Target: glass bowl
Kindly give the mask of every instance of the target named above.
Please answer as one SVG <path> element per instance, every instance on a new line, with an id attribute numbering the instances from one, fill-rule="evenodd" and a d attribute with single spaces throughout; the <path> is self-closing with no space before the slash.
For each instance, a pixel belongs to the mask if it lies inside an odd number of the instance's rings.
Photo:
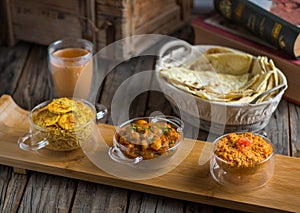
<path id="1" fill-rule="evenodd" d="M 33 108 L 29 114 L 29 121 L 30 127 L 29 132 L 22 137 L 19 137 L 18 144 L 21 149 L 28 151 L 39 151 L 39 153 L 54 159 L 62 160 L 61 158 L 67 158 L 67 156 L 74 156 L 78 155 L 77 151 L 88 138 L 91 134 L 96 121 L 96 111 L 94 106 L 86 100 L 73 98 L 59 98 L 57 99 L 49 100 L 42 103 Z"/>
<path id="2" fill-rule="evenodd" d="M 146 168 L 160 168 L 164 166 L 168 163 L 170 158 L 174 155 L 182 143 L 184 138 L 183 132 L 184 124 L 180 119 L 172 116 L 156 116 L 154 117 L 140 117 L 129 120 L 123 123 L 117 127 L 113 137 L 113 146 L 109 149 L 108 153 L 112 160 L 137 167 Z"/>
<path id="3" fill-rule="evenodd" d="M 217 182 L 231 190 L 240 190 L 244 191 L 251 190 L 264 186 L 271 178 L 274 172 L 274 150 L 271 141 L 267 138 L 257 133 L 243 132 L 237 133 L 229 133 L 217 138 L 214 142 L 214 151 L 210 161 L 210 171 L 212 176 Z"/>

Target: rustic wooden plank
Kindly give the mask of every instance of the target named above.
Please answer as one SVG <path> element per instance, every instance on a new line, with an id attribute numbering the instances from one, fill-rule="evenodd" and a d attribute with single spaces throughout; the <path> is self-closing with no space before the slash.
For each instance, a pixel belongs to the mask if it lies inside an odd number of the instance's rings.
<path id="1" fill-rule="evenodd" d="M 0 211 L 2 212 L 4 208 L 4 203 L 6 196 L 8 186 L 10 179 L 12 175 L 12 171 L 11 167 L 0 165 Z"/>
<path id="2" fill-rule="evenodd" d="M 149 115 L 154 112 L 160 112 L 164 114 L 165 115 L 172 115 L 176 116 L 176 114 L 174 112 L 172 107 L 168 101 L 169 100 L 166 100 L 164 95 L 162 92 L 156 91 L 150 91 L 149 94 L 147 106 L 147 110 L 145 114 L 148 115 Z"/>
<path id="3" fill-rule="evenodd" d="M 150 194 L 137 192 L 135 191 L 131 191 L 130 196 L 130 198 L 128 206 L 128 212 L 132 213 L 145 212 L 176 212 L 189 212 L 186 210 L 185 202 L 181 200 L 174 199 L 165 197 L 160 197 Z M 192 203 L 195 205 L 200 209 L 201 208 L 197 206 L 204 206 L 201 204 Z M 200 212 L 198 211 L 189 211 L 192 212 Z M 212 207 L 210 208 L 214 208 L 216 207 Z"/>
<path id="4" fill-rule="evenodd" d="M 190 14 L 190 8 L 182 3 L 177 4 L 177 0 L 165 0 L 163 4 L 159 0 L 143 1 L 130 0 L 126 1 L 88 1 L 68 0 L 63 2 L 55 0 L 50 3 L 46 0 L 29 0 L 25 2 L 18 0 L 5 0 L 3 3 L 3 8 L 9 8 L 6 10 L 11 11 L 9 26 L 11 30 L 2 30 L 5 31 L 10 31 L 13 39 L 26 41 L 40 44 L 47 45 L 56 40 L 67 37 L 79 37 L 87 38 L 93 41 L 98 48 L 103 47 L 103 44 L 107 44 L 129 36 L 136 35 L 136 29 L 138 34 L 153 33 L 162 33 L 167 34 L 172 33 L 175 29 L 179 29 L 183 24 L 187 24 L 188 20 L 181 14 Z M 134 47 L 127 43 L 124 47 L 124 51 L 129 51 L 143 47 L 138 46 Z M 103 23 L 110 23 L 112 31 L 107 34 Z M 123 54 L 118 52 L 115 54 Z M 176 11 L 173 10 L 176 6 Z"/>
<path id="5" fill-rule="evenodd" d="M 133 1 L 131 0 L 96 0 L 97 4 L 108 6 L 115 7 L 123 8 L 128 7 L 128 5 Z"/>
<path id="6" fill-rule="evenodd" d="M 112 101 L 114 97 L 116 91 L 126 79 L 130 78 L 134 73 L 135 71 L 135 67 L 138 63 L 138 59 L 133 59 L 129 61 L 123 62 L 116 67 L 107 75 L 102 92 L 100 100 L 100 103 L 105 104 L 109 111 L 108 117 L 107 115 L 106 119 L 106 123 L 112 124 L 111 113 L 110 115 Z"/>
<path id="7" fill-rule="evenodd" d="M 12 14 L 13 33 L 16 39 L 39 44 L 47 45 L 56 40 L 68 37 L 75 37 L 82 38 L 82 26 L 85 20 L 85 16 L 81 13 L 80 8 L 82 1 L 74 0 L 66 0 L 64 1 L 54 0 L 50 2 L 46 0 L 26 0 L 28 1 L 12 0 L 10 6 Z"/>
<path id="8" fill-rule="evenodd" d="M 13 97 L 21 107 L 27 110 L 31 109 L 38 104 L 46 100 L 49 100 L 52 96 L 51 90 L 49 84 L 49 76 L 47 60 L 47 51 L 45 46 L 39 45 L 32 45 L 32 48 L 22 74 L 20 78 L 16 89 L 13 95 Z"/>
<path id="9" fill-rule="evenodd" d="M 141 205 L 143 197 L 143 193 L 142 193 L 135 191 L 130 191 L 129 193 L 128 204 L 128 208 L 127 206 L 128 212 L 136 213 L 134 212 L 141 212 Z"/>
<path id="10" fill-rule="evenodd" d="M 103 16 L 101 15 L 108 16 L 118 17 L 123 18 L 130 18 L 127 7 L 125 8 L 121 8 L 109 6 L 104 5 L 100 4 L 96 4 L 96 9 L 97 15 Z"/>
<path id="11" fill-rule="evenodd" d="M 18 211 L 21 212 L 70 212 L 70 210 L 77 183 L 77 180 L 55 176 L 47 174 L 37 173 L 33 172 L 29 180 L 25 191 Z"/>
<path id="12" fill-rule="evenodd" d="M 140 91 L 139 94 L 134 100 L 131 104 L 130 111 L 130 116 L 131 118 L 136 117 L 146 116 L 150 115 L 148 103 L 149 95 L 151 93 L 150 89 L 153 88 L 152 82 L 154 77 L 155 76 L 150 74 L 153 73 L 155 58 L 154 56 L 140 56 L 135 67 L 135 72 L 139 77 L 139 83 L 138 83 Z M 133 97 L 132 92 L 130 88 L 128 92 L 126 95 L 129 95 L 129 97 Z M 128 83 L 131 84 L 136 83 L 137 79 L 132 79 L 133 83 Z M 151 109 L 154 110 L 156 109 Z"/>
<path id="13" fill-rule="evenodd" d="M 290 103 L 288 105 L 290 116 L 290 132 L 291 150 L 291 155 L 295 157 L 300 157 L 300 106 Z"/>
<path id="14" fill-rule="evenodd" d="M 72 213 L 91 212 L 108 212 L 125 213 L 127 206 L 127 194 L 128 194 L 127 190 L 122 189 L 115 187 L 111 187 L 99 184 L 92 183 L 88 182 L 80 181 L 78 187 L 72 208 Z"/>
<path id="15" fill-rule="evenodd" d="M 105 80 L 99 101 L 98 102 L 106 106 L 108 111 L 108 112 L 107 116 L 100 121 L 102 123 L 112 123 L 111 114 L 111 104 L 113 96 L 115 92 L 115 89 L 113 89 L 118 87 L 117 85 L 121 84 L 121 82 L 117 82 L 117 78 L 115 74 L 116 71 L 114 69 L 113 71 L 109 71 L 111 72 L 106 76 Z M 120 72 L 121 76 L 123 74 L 126 74 L 126 72 Z M 115 79 L 116 77 L 116 81 Z M 115 87 L 116 85 L 117 87 Z"/>
<path id="16" fill-rule="evenodd" d="M 159 199 L 157 205 L 156 212 L 159 213 L 167 212 L 172 213 L 179 213 L 184 212 L 184 202 L 181 200 L 173 199 L 165 197 L 159 197 Z"/>
<path id="17" fill-rule="evenodd" d="M 133 9 L 133 14 L 132 14 L 135 27 L 136 28 L 140 27 L 141 25 L 146 24 L 152 19 L 176 5 L 176 0 L 164 0 L 163 4 L 162 5 L 161 0 L 157 0 L 139 1 L 137 0 Z"/>
<path id="18" fill-rule="evenodd" d="M 17 212 L 20 203 L 22 199 L 23 194 L 27 185 L 28 177 L 27 175 L 15 174 L 15 173 L 11 175 L 8 187 L 7 188 L 5 199 L 3 204 L 3 208 L 1 212 Z"/>
<path id="19" fill-rule="evenodd" d="M 194 30 L 192 26 L 188 24 L 185 25 L 177 31 L 171 34 L 171 36 L 172 36 L 181 40 L 183 40 L 191 44 L 194 44 L 195 40 Z"/>
<path id="20" fill-rule="evenodd" d="M 148 33 L 157 33 L 168 34 L 173 33 L 181 27 L 183 26 L 183 22 L 181 22 L 180 17 L 180 7 L 175 5 L 176 6 L 171 7 L 169 10 L 157 15 L 156 17 L 150 20 L 146 23 L 135 30 L 135 35 L 138 35 Z M 177 21 L 171 26 L 166 24 L 174 20 Z"/>
<path id="21" fill-rule="evenodd" d="M 26 62 L 30 48 L 30 45 L 26 43 L 20 43 L 12 48 L 8 47 L 1 47 L 0 50 L 0 86 L 1 84 L 0 90 L 0 94 L 7 94 L 12 95 L 16 89 L 17 87 L 18 81 L 22 73 L 22 70 Z"/>
<path id="22" fill-rule="evenodd" d="M 290 142 L 289 133 L 289 119 L 288 104 L 286 100 L 282 99 L 278 106 L 277 110 L 274 112 L 270 119 L 270 123 L 266 126 L 265 131 L 272 142 L 276 153 L 284 155 L 290 155 L 290 151 L 289 140 Z"/>
<path id="23" fill-rule="evenodd" d="M 15 136 L 4 135 L 1 141 L 0 159 L 0 163 L 9 166 L 17 166 L 21 168 L 83 180 L 144 192 L 151 193 L 167 197 L 186 200 L 229 208 L 250 211 L 300 211 L 300 207 L 298 201 L 300 194 L 300 190 L 298 182 L 300 182 L 300 171 L 297 169 L 300 163 L 300 159 L 280 155 L 276 155 L 275 160 L 275 172 L 272 179 L 266 187 L 253 191 L 236 194 L 223 190 L 221 186 L 214 181 L 210 174 L 208 165 L 200 166 L 197 162 L 205 144 L 202 142 L 197 142 L 194 146 L 192 151 L 188 156 L 178 167 L 166 174 L 155 178 L 139 181 L 120 179 L 96 168 L 86 157 L 70 162 L 59 162 L 46 158 L 39 157 L 37 153 L 30 153 L 20 150 L 15 142 L 15 138 L 19 133 L 10 132 Z M 29 204 L 34 206 L 38 209 L 45 208 L 46 197 L 49 196 L 53 203 L 58 202 L 53 196 L 57 193 L 58 189 L 72 179 L 63 180 L 56 176 L 49 176 L 45 175 L 38 178 L 36 176 L 33 182 L 32 175 L 24 196 L 24 200 L 21 204 L 23 210 Z M 112 144 L 112 136 L 114 131 L 114 127 L 109 125 L 99 124 L 103 138 L 108 144 Z M 44 195 L 39 199 L 38 197 L 43 188 L 50 193 L 49 195 Z M 184 144 L 188 145 L 193 141 L 186 139 Z M 75 188 L 72 186 L 70 191 Z"/>
<path id="24" fill-rule="evenodd" d="M 181 11 L 181 19 L 187 23 L 190 22 L 191 18 L 191 12 L 193 0 L 177 0 L 178 4 L 180 5 Z"/>
<path id="25" fill-rule="evenodd" d="M 128 212 L 134 213 L 143 212 L 184 212 L 185 204 L 185 202 L 181 200 L 174 199 L 166 197 L 161 197 L 150 194 L 144 193 L 140 193 L 135 191 L 131 191 L 130 196 L 129 204 L 128 208 Z"/>
<path id="26" fill-rule="evenodd" d="M 0 1 L 0 24 L 1 22 L 0 29 L 0 45 L 6 45 L 10 46 L 14 45 L 16 41 L 15 41 L 12 29 L 12 22 L 10 6 L 10 1 L 8 0 L 2 0 L 4 1 Z"/>

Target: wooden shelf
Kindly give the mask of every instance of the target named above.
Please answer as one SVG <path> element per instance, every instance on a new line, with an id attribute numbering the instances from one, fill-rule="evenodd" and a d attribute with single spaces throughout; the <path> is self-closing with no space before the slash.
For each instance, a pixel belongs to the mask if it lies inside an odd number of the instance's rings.
<path id="1" fill-rule="evenodd" d="M 209 165 L 199 166 L 198 161 L 199 156 L 206 142 L 200 141 L 196 142 L 191 153 L 178 167 L 166 174 L 152 179 L 135 181 L 136 180 L 126 180 L 110 175 L 99 169 L 86 157 L 81 158 L 75 161 L 64 162 L 60 162 L 44 158 L 37 158 L 37 154 L 19 149 L 17 142 L 18 138 L 28 131 L 28 122 L 27 118 L 28 112 L 18 107 L 14 102 L 10 96 L 4 95 L 0 98 L 0 164 L 14 167 L 20 169 L 30 170 L 62 176 L 129 189 L 144 192 L 190 201 L 241 210 L 255 212 L 300 212 L 300 206 L 299 200 L 300 196 L 300 159 L 286 156 L 278 155 L 275 156 L 275 170 L 274 175 L 267 185 L 254 191 L 239 193 L 232 193 L 223 189 L 221 185 L 217 184 L 210 175 L 209 170 Z M 114 127 L 110 125 L 99 124 L 103 137 L 111 143 Z M 189 143 L 191 139 L 185 139 L 185 143 Z"/>

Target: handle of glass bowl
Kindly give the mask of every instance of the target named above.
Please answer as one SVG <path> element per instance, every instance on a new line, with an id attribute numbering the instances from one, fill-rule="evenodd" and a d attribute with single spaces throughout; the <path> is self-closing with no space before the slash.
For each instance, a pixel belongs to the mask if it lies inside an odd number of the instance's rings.
<path id="1" fill-rule="evenodd" d="M 96 103 L 95 107 L 96 109 L 96 113 L 97 111 L 96 116 L 96 121 L 98 122 L 105 116 L 106 116 L 108 111 L 106 107 L 102 104 Z"/>
<path id="2" fill-rule="evenodd" d="M 34 137 L 36 137 L 40 134 L 39 132 L 33 133 L 29 133 L 31 132 L 27 133 L 22 137 L 21 136 L 18 140 L 18 144 L 19 148 L 20 148 L 26 151 L 35 151 L 43 148 L 49 144 L 48 140 L 47 140 L 44 138 L 36 142 L 32 143 L 34 141 Z M 26 143 L 27 142 L 29 143 Z"/>
<path id="3" fill-rule="evenodd" d="M 167 119 L 174 123 L 178 125 L 180 127 L 176 130 L 179 132 L 182 132 L 184 128 L 184 122 L 180 119 L 174 116 L 166 116 L 166 120 Z"/>
<path id="4" fill-rule="evenodd" d="M 155 116 L 152 120 L 158 119 L 159 120 L 164 120 L 168 122 L 170 122 L 177 125 L 178 126 L 177 131 L 178 132 L 182 132 L 184 128 L 184 122 L 180 119 L 178 117 L 172 116 Z"/>
<path id="5" fill-rule="evenodd" d="M 111 158 L 115 161 L 120 163 L 129 164 L 136 164 L 143 160 L 143 158 L 142 157 L 138 157 L 131 159 L 130 159 L 125 156 L 124 155 L 119 148 L 118 148 L 114 146 L 113 146 L 109 148 L 108 153 Z"/>

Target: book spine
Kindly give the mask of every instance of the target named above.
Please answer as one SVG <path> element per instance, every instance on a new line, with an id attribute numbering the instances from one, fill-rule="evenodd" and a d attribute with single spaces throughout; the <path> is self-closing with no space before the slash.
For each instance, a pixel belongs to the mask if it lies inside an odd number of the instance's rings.
<path id="1" fill-rule="evenodd" d="M 249 30 L 253 33 L 271 44 L 276 47 L 283 52 L 294 58 L 299 58 L 300 56 L 296 51 L 300 48 L 296 46 L 299 40 L 300 28 L 297 27 L 277 16 L 253 3 L 246 0 L 214 0 L 214 4 L 215 10 L 221 14 L 225 18 Z"/>

